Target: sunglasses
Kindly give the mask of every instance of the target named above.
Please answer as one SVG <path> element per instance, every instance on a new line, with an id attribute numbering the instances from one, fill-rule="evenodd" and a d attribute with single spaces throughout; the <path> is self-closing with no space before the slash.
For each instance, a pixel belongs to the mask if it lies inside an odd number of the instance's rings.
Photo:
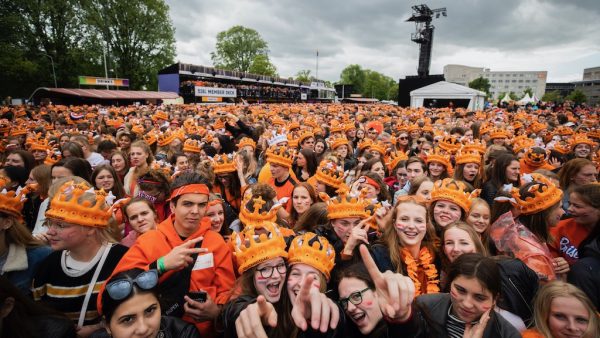
<path id="1" fill-rule="evenodd" d="M 341 298 L 339 301 L 341 305 L 344 310 L 347 310 L 348 306 L 348 302 L 349 302 L 356 306 L 361 304 L 362 302 L 362 294 L 368 290 L 371 290 L 368 287 L 364 289 L 363 290 L 351 293 L 348 297 L 344 298 Z"/>
<path id="2" fill-rule="evenodd" d="M 403 140 L 407 140 L 409 138 L 406 136 L 401 136 L 397 139 Z"/>
<path id="3" fill-rule="evenodd" d="M 132 293 L 134 284 L 138 286 L 141 290 L 150 290 L 154 288 L 158 283 L 158 274 L 157 270 L 150 270 L 141 273 L 133 280 L 126 278 L 113 281 L 107 284 L 106 290 L 111 299 L 116 300 L 121 300 L 126 298 Z"/>

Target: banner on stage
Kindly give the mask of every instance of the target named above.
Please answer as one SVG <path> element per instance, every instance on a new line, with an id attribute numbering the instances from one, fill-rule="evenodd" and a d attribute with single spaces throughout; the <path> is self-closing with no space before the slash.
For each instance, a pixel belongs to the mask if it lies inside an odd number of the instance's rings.
<path id="1" fill-rule="evenodd" d="M 129 79 L 111 78 L 106 78 L 86 76 L 79 76 L 79 85 L 83 85 L 106 86 L 104 85 L 119 87 L 129 87 Z"/>
<path id="2" fill-rule="evenodd" d="M 195 86 L 195 96 L 202 97 L 230 97 L 234 98 L 238 95 L 235 88 L 225 88 L 209 87 L 205 87 Z"/>

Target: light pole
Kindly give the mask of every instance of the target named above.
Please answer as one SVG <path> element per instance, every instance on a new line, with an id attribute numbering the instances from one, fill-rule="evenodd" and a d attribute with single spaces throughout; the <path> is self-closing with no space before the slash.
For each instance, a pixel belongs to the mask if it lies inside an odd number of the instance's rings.
<path id="1" fill-rule="evenodd" d="M 41 53 L 41 54 L 50 58 L 51 62 L 52 69 L 54 81 L 55 88 L 57 88 L 57 82 L 56 77 L 54 64 L 53 59 L 51 56 L 45 53 Z"/>

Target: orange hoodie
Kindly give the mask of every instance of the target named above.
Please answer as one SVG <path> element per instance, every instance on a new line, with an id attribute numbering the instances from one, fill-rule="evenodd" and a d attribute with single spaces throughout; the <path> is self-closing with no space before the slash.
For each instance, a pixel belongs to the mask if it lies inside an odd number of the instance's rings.
<path id="1" fill-rule="evenodd" d="M 228 300 L 230 291 L 233 287 L 235 280 L 233 269 L 232 253 L 220 234 L 211 229 L 210 218 L 203 218 L 197 231 L 186 239 L 186 241 L 200 236 L 204 236 L 201 247 L 208 249 L 207 253 L 199 254 L 197 262 L 203 262 L 201 267 L 192 271 L 189 291 L 195 291 L 204 290 L 216 304 L 225 304 Z M 159 258 L 166 255 L 175 247 L 184 242 L 175 230 L 173 223 L 174 215 L 171 216 L 158 225 L 157 229 L 149 231 L 140 236 L 135 243 L 123 257 L 113 272 L 113 276 L 121 272 L 136 268 L 148 270 L 151 264 L 156 262 Z M 210 337 L 215 336 L 212 321 L 196 323 L 185 315 L 183 319 L 196 325 L 202 337 Z M 176 271 L 168 271 L 160 276 L 159 284 L 168 278 Z M 99 309 L 101 309 L 101 298 L 99 295 L 98 300 Z M 212 259 L 205 257 L 212 254 Z M 104 285 L 99 293 L 103 292 Z"/>

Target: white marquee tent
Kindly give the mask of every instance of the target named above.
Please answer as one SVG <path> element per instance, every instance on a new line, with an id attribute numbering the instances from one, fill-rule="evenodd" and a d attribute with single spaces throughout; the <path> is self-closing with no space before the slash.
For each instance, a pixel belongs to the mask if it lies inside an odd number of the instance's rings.
<path id="1" fill-rule="evenodd" d="M 447 100 L 456 99 L 469 99 L 468 110 L 479 110 L 484 108 L 485 99 L 486 93 L 467 87 L 445 81 L 441 81 L 415 90 L 410 92 L 411 100 L 411 108 L 423 107 L 425 99 L 443 99 Z"/>

